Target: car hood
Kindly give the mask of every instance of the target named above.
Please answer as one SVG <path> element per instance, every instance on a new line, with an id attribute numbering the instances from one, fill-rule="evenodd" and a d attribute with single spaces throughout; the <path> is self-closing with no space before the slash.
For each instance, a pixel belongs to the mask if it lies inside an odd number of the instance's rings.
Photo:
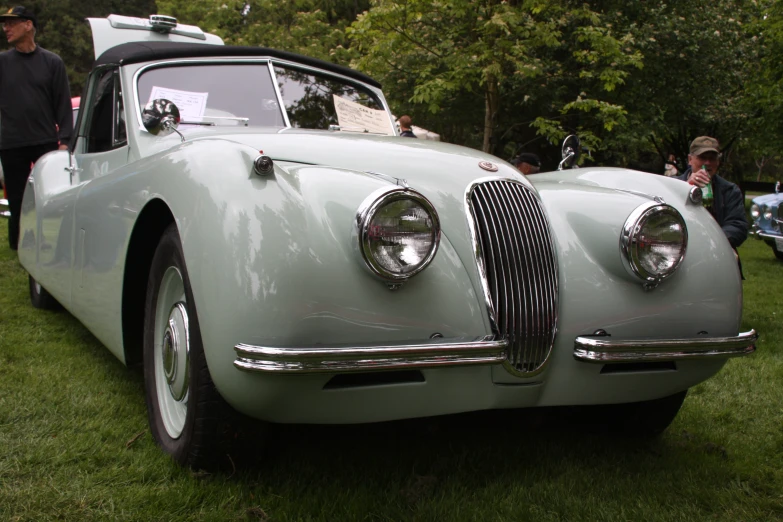
<path id="1" fill-rule="evenodd" d="M 464 213 L 464 195 L 468 186 L 475 180 L 488 177 L 513 178 L 531 186 L 528 180 L 515 168 L 497 157 L 472 149 L 440 142 L 390 136 L 318 131 L 286 131 L 280 132 L 261 133 L 240 131 L 220 137 L 248 145 L 271 157 L 274 161 L 300 163 L 366 172 L 380 173 L 394 178 L 403 179 L 413 188 L 420 191 L 436 205 L 440 199 L 444 203 L 457 203 Z M 187 139 L 215 138 L 214 134 L 198 133 L 185 134 Z M 480 165 L 490 162 L 497 170 L 487 170 Z"/>
<path id="2" fill-rule="evenodd" d="M 760 196 L 753 198 L 752 202 L 758 205 L 774 206 L 780 203 L 783 198 L 783 194 L 777 194 L 773 193 Z"/>

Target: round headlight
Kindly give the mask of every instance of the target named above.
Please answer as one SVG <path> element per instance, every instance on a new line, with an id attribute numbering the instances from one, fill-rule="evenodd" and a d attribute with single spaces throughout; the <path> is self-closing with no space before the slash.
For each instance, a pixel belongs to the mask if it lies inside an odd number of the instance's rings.
<path id="1" fill-rule="evenodd" d="M 760 209 L 758 205 L 754 203 L 754 204 L 751 205 L 750 210 L 751 217 L 754 219 L 758 219 L 760 215 Z"/>
<path id="2" fill-rule="evenodd" d="M 765 206 L 763 209 L 763 216 L 765 220 L 770 221 L 772 220 L 772 211 L 770 207 Z"/>
<path id="3" fill-rule="evenodd" d="M 622 231 L 620 244 L 622 253 L 631 272 L 648 284 L 656 284 L 676 271 L 685 256 L 687 244 L 687 227 L 680 213 L 670 205 L 651 202 L 642 205 L 633 211 L 626 221 Z"/>
<path id="4" fill-rule="evenodd" d="M 420 272 L 429 265 L 437 252 L 440 236 L 440 226 L 437 213 L 431 203 L 422 195 L 412 190 L 403 188 L 391 188 L 375 193 L 365 200 L 357 214 L 356 227 L 361 255 L 366 265 L 372 273 L 387 281 L 402 282 Z"/>

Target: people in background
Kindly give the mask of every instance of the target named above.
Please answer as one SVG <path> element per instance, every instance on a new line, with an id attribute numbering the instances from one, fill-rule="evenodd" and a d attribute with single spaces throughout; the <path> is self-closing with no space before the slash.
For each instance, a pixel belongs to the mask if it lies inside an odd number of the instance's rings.
<path id="1" fill-rule="evenodd" d="M 36 45 L 37 18 L 27 7 L 17 6 L 0 15 L 4 33 L 12 48 L 0 54 L 0 159 L 3 168 L 10 213 L 9 225 L 9 243 L 13 251 L 17 249 L 22 198 L 32 164 L 46 153 L 58 149 L 67 149 L 73 128 L 71 100 L 68 79 L 64 64 L 59 56 Z"/>
<path id="2" fill-rule="evenodd" d="M 415 138 L 417 137 L 413 132 L 411 128 L 412 126 L 412 121 L 411 117 L 407 115 L 404 115 L 399 118 L 400 131 L 400 136 L 405 137 Z"/>
<path id="3" fill-rule="evenodd" d="M 706 207 L 723 230 L 730 243 L 736 250 L 747 238 L 749 226 L 745 215 L 744 200 L 742 193 L 738 186 L 726 180 L 717 174 L 720 164 L 721 155 L 718 140 L 708 136 L 700 136 L 692 141 L 688 158 L 689 168 L 678 178 L 693 185 L 701 187 L 704 193 L 712 193 L 711 205 L 708 198 Z"/>
<path id="4" fill-rule="evenodd" d="M 676 163 L 676 158 L 674 154 L 669 154 L 667 160 L 665 164 L 664 175 L 667 177 L 673 177 L 678 175 L 679 173 Z"/>
<path id="5" fill-rule="evenodd" d="M 541 167 L 541 163 L 539 158 L 536 154 L 530 153 L 522 153 L 514 158 L 512 162 L 524 175 L 535 174 L 539 172 Z"/>

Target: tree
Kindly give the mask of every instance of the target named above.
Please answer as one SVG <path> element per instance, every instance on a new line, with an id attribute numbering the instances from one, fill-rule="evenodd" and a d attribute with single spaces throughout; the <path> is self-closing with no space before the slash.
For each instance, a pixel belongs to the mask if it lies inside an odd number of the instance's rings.
<path id="1" fill-rule="evenodd" d="M 501 150 L 508 135 L 502 131 L 501 121 L 510 108 L 537 109 L 527 126 L 550 141 L 558 140 L 573 130 L 579 131 L 588 143 L 597 144 L 596 135 L 585 122 L 611 128 L 623 120 L 623 109 L 600 99 L 599 95 L 614 89 L 624 81 L 630 68 L 637 66 L 641 57 L 615 36 L 612 28 L 603 23 L 602 17 L 585 5 L 568 2 L 478 0 L 376 0 L 369 11 L 359 16 L 348 32 L 361 54 L 352 64 L 384 81 L 390 99 L 395 106 L 445 117 L 454 126 L 469 130 L 476 127 L 476 114 L 482 112 L 481 149 L 490 152 Z M 453 140 L 471 144 L 469 135 L 450 135 Z"/>
<path id="2" fill-rule="evenodd" d="M 200 26 L 204 30 L 221 36 L 227 44 L 269 47 L 276 48 L 340 63 L 348 63 L 351 57 L 344 31 L 345 27 L 352 22 L 360 11 L 368 6 L 368 0 L 296 0 L 285 2 L 274 0 L 206 0 L 197 3 L 190 0 L 158 0 L 159 10 L 176 17 L 186 23 Z"/>
<path id="3" fill-rule="evenodd" d="M 644 68 L 628 78 L 625 86 L 610 98 L 616 104 L 629 108 L 626 125 L 604 142 L 612 146 L 603 159 L 608 162 L 627 163 L 651 150 L 662 166 L 668 153 L 674 153 L 681 164 L 685 163 L 690 141 L 698 135 L 710 135 L 719 139 L 729 158 L 750 128 L 754 110 L 749 107 L 750 98 L 748 83 L 758 68 L 760 47 L 758 41 L 748 29 L 760 16 L 759 6 L 754 0 L 680 0 L 676 2 L 622 2 L 613 0 L 601 2 L 593 1 L 592 5 L 606 12 L 606 19 L 621 31 L 631 34 L 635 46 L 644 56 Z"/>

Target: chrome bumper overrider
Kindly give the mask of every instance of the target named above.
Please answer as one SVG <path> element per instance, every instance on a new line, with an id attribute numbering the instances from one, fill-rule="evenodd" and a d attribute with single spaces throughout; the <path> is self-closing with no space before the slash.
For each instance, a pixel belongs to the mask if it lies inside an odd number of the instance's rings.
<path id="1" fill-rule="evenodd" d="M 502 364 L 506 359 L 507 339 L 494 340 L 490 337 L 475 340 L 447 339 L 434 341 L 424 344 L 368 346 L 318 347 L 299 348 L 285 347 L 253 346 L 242 344 L 234 346 L 238 356 L 233 363 L 239 370 L 277 373 L 308 373 L 363 372 L 381 370 L 389 370 L 433 368 L 448 366 Z"/>
<path id="2" fill-rule="evenodd" d="M 577 337 L 575 341 L 574 356 L 579 361 L 599 363 L 644 362 L 669 361 L 691 359 L 722 358 L 747 355 L 755 351 L 755 345 L 758 335 L 754 329 L 734 337 L 649 340 L 612 340 L 608 337 Z"/>

